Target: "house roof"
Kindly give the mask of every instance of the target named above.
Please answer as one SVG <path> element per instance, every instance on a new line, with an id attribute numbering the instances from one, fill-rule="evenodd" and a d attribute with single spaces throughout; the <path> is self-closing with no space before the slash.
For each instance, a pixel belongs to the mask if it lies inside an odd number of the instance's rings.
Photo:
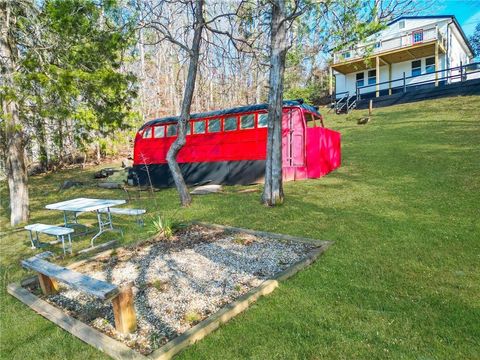
<path id="1" fill-rule="evenodd" d="M 450 18 L 456 26 L 460 33 L 469 50 L 470 50 L 472 55 L 474 54 L 473 48 L 472 47 L 468 39 L 456 18 L 455 15 L 428 15 L 426 16 L 402 16 L 395 19 L 388 23 L 387 26 L 389 26 L 399 21 L 407 19 L 446 19 Z"/>
<path id="2" fill-rule="evenodd" d="M 268 110 L 268 106 L 267 102 L 262 104 L 258 104 L 239 107 L 227 109 L 211 111 L 207 112 L 191 114 L 189 119 L 197 119 L 229 115 L 233 115 L 237 114 L 257 111 L 262 110 Z M 292 107 L 298 107 L 302 108 L 307 111 L 315 114 L 321 116 L 317 108 L 307 104 L 305 104 L 303 99 L 297 99 L 295 100 L 287 100 L 283 101 L 283 106 Z M 139 129 L 139 131 L 149 126 L 161 124 L 172 123 L 178 122 L 180 116 L 170 116 L 168 117 L 160 118 L 148 121 Z"/>

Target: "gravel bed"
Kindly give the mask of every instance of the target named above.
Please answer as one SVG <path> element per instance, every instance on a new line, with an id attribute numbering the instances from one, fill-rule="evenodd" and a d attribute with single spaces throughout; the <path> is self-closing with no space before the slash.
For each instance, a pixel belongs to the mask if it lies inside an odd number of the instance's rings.
<path id="1" fill-rule="evenodd" d="M 124 335 L 115 331 L 112 306 L 110 302 L 103 302 L 76 290 L 63 286 L 58 294 L 45 297 L 47 301 L 63 309 L 69 314 L 91 325 L 144 354 L 148 354 L 237 298 L 301 259 L 312 249 L 315 245 L 295 242 L 281 242 L 274 239 L 210 229 L 195 224 L 178 232 L 169 240 L 158 238 L 139 246 L 115 251 L 112 255 L 98 258 L 81 266 L 75 270 L 120 286 L 132 282 L 138 326 L 136 333 Z"/>

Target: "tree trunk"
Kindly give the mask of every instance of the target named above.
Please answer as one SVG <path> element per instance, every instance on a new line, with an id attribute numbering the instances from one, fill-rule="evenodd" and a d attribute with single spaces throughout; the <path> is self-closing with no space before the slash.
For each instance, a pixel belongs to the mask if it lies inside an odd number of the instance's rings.
<path id="1" fill-rule="evenodd" d="M 27 177 L 27 172 L 24 155 L 24 149 L 23 134 L 20 128 L 18 113 L 18 108 L 16 102 L 12 101 L 5 106 L 7 111 L 6 115 L 10 118 L 6 125 L 7 145 L 7 176 L 9 189 L 11 214 L 10 219 L 11 226 L 15 226 L 23 222 L 27 222 L 29 218 L 29 201 Z"/>
<path id="2" fill-rule="evenodd" d="M 190 52 L 189 65 L 187 79 L 185 85 L 180 117 L 177 126 L 177 137 L 170 147 L 167 154 L 167 161 L 180 198 L 181 206 L 189 206 L 191 202 L 191 197 L 176 159 L 179 152 L 186 143 L 186 133 L 187 127 L 190 117 L 190 112 L 195 85 L 197 73 L 200 50 L 202 30 L 204 26 L 203 17 L 203 0 L 197 0 L 195 10 L 194 31 L 194 35 Z"/>
<path id="3" fill-rule="evenodd" d="M 37 115 L 36 128 L 37 140 L 39 148 L 39 158 L 42 171 L 47 171 L 49 167 L 48 149 L 46 136 L 46 132 L 45 125 L 43 119 L 38 116 Z"/>
<path id="4" fill-rule="evenodd" d="M 28 221 L 29 214 L 28 210 L 29 204 L 27 177 L 27 170 L 25 164 L 25 154 L 22 128 L 20 122 L 18 109 L 18 105 L 15 100 L 2 96 L 1 101 L 2 105 L 3 121 L 5 122 L 6 150 L 6 169 L 9 192 L 11 213 L 10 218 L 11 225 L 15 226 L 20 223 Z M 13 90 L 13 75 L 16 68 L 17 52 L 16 43 L 11 34 L 10 29 L 10 25 L 16 22 L 10 8 L 11 3 L 7 1 L 0 4 L 0 56 L 4 61 L 4 65 L 2 69 L 0 86 L 10 86 Z"/>
<path id="5" fill-rule="evenodd" d="M 272 3 L 271 34 L 271 51 L 270 58 L 269 91 L 267 153 L 264 190 L 262 196 L 262 201 L 265 205 L 272 206 L 283 203 L 284 198 L 282 176 L 282 122 L 283 100 L 283 85 L 285 66 L 287 48 L 286 37 L 287 34 L 285 8 L 285 0 L 278 0 Z"/>

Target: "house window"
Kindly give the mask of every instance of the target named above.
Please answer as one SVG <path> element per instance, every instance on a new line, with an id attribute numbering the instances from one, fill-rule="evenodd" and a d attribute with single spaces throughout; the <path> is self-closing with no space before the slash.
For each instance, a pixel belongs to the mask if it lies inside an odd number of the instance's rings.
<path id="1" fill-rule="evenodd" d="M 263 128 L 267 127 L 268 123 L 268 113 L 263 113 L 258 115 L 258 128 Z"/>
<path id="2" fill-rule="evenodd" d="M 250 115 L 245 115 L 241 117 L 240 121 L 240 125 L 241 129 L 250 129 L 254 128 L 254 114 L 248 114 Z"/>
<path id="3" fill-rule="evenodd" d="M 360 87 L 364 86 L 364 74 L 362 71 L 361 73 L 357 73 L 356 76 L 356 87 Z"/>
<path id="4" fill-rule="evenodd" d="M 201 134 L 205 133 L 205 121 L 197 121 L 193 123 L 193 134 Z"/>
<path id="5" fill-rule="evenodd" d="M 412 67 L 411 72 L 411 76 L 417 76 L 421 75 L 421 60 L 414 60 L 416 61 L 412 61 L 411 66 Z"/>
<path id="6" fill-rule="evenodd" d="M 224 130 L 227 131 L 232 131 L 237 130 L 237 118 L 235 117 L 226 117 L 224 123 Z"/>
<path id="7" fill-rule="evenodd" d="M 381 48 L 381 41 L 379 41 L 375 43 L 374 48 L 377 49 Z"/>
<path id="8" fill-rule="evenodd" d="M 348 51 L 344 53 L 344 58 L 347 59 L 351 57 L 351 53 L 352 52 Z"/>
<path id="9" fill-rule="evenodd" d="M 220 119 L 213 119 L 208 121 L 208 132 L 211 133 L 220 132 L 221 130 L 221 124 Z"/>
<path id="10" fill-rule="evenodd" d="M 177 128 L 176 124 L 169 124 L 171 125 L 167 125 L 167 136 L 169 137 L 176 136 L 177 134 Z"/>
<path id="11" fill-rule="evenodd" d="M 425 66 L 426 73 L 434 73 L 436 71 L 435 64 L 435 58 L 433 57 L 426 59 L 426 68 Z"/>
<path id="12" fill-rule="evenodd" d="M 154 128 L 154 138 L 163 138 L 165 135 L 165 127 L 163 126 L 157 126 L 155 127 Z"/>
<path id="13" fill-rule="evenodd" d="M 405 27 L 405 21 L 403 20 L 399 22 L 399 29 L 404 29 Z"/>
<path id="14" fill-rule="evenodd" d="M 151 127 L 148 127 L 143 133 L 142 137 L 145 138 L 151 138 L 152 132 L 152 131 Z"/>
<path id="15" fill-rule="evenodd" d="M 368 73 L 368 85 L 376 84 L 376 70 L 369 70 Z"/>
<path id="16" fill-rule="evenodd" d="M 412 33 L 412 40 L 413 44 L 419 43 L 423 41 L 423 32 L 422 30 L 420 31 L 416 31 Z"/>

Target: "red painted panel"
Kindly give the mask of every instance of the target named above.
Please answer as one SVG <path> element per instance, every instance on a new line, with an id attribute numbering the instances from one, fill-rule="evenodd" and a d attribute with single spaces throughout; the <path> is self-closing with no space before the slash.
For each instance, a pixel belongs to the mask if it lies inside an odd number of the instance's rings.
<path id="1" fill-rule="evenodd" d="M 307 129 L 307 158 L 308 178 L 317 178 L 326 174 L 339 167 L 341 163 L 341 137 L 340 133 L 326 128 L 318 127 Z"/>
<path id="2" fill-rule="evenodd" d="M 298 109 L 289 109 L 284 111 L 282 122 L 282 159 L 283 167 L 296 167 L 305 165 L 305 145 L 304 141 L 305 137 L 305 127 L 304 118 L 301 110 L 297 108 Z"/>
<path id="3" fill-rule="evenodd" d="M 253 129 L 240 129 L 233 131 L 224 131 L 215 133 L 197 134 L 187 135 L 186 144 L 178 154 L 178 161 L 182 163 L 187 162 L 222 161 L 255 160 L 264 160 L 266 157 L 266 148 L 267 128 L 255 128 Z M 175 137 L 168 137 L 157 139 L 153 138 L 143 139 L 139 132 L 136 137 L 134 152 L 134 164 L 159 164 L 166 163 L 166 155 L 169 148 Z M 239 117 L 246 114 L 238 114 Z"/>

